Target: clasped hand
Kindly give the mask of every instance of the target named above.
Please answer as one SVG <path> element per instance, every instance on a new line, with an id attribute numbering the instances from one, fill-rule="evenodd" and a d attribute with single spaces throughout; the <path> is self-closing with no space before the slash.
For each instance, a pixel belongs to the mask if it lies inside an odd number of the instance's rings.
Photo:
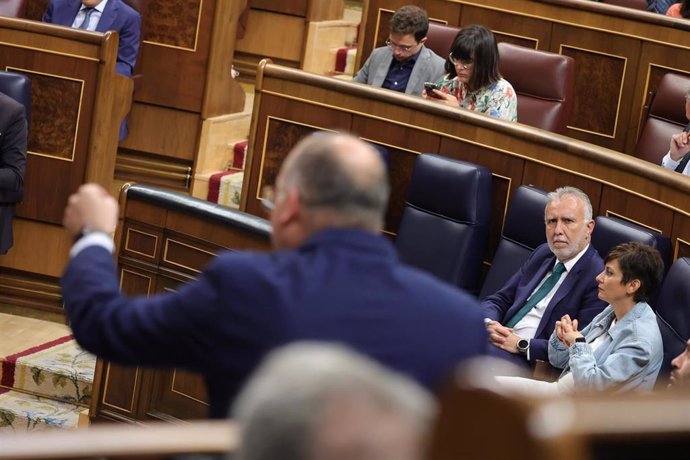
<path id="1" fill-rule="evenodd" d="M 578 319 L 572 320 L 569 315 L 565 314 L 560 320 L 556 322 L 555 331 L 557 338 L 564 344 L 569 347 L 575 342 L 576 338 L 584 336 L 578 331 Z"/>
<path id="2" fill-rule="evenodd" d="M 679 161 L 684 155 L 690 151 L 690 133 L 686 132 L 683 132 L 672 135 L 670 145 L 670 156 L 673 161 Z"/>
<path id="3" fill-rule="evenodd" d="M 486 325 L 489 341 L 495 346 L 511 353 L 518 353 L 517 344 L 521 337 L 520 337 L 514 333 L 512 328 L 509 328 L 502 325 L 497 321 L 489 321 Z"/>

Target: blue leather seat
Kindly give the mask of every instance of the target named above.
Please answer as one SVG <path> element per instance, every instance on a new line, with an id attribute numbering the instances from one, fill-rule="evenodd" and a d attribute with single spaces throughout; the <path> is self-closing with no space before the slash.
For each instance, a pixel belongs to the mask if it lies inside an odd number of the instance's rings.
<path id="1" fill-rule="evenodd" d="M 29 127 L 30 115 L 30 103 L 31 99 L 30 90 L 30 79 L 25 75 L 20 73 L 0 71 L 0 91 L 25 106 L 27 125 Z"/>
<path id="2" fill-rule="evenodd" d="M 475 293 L 478 291 L 482 261 L 487 241 L 492 199 L 492 180 L 490 171 L 484 167 L 434 154 L 421 154 L 417 159 L 409 186 L 405 207 L 395 243 L 402 261 L 408 264 L 427 271 L 450 283 Z"/>
<path id="3" fill-rule="evenodd" d="M 616 217 L 597 216 L 595 219 L 595 227 L 592 236 L 592 244 L 598 252 L 601 257 L 605 258 L 609 251 L 618 244 L 634 241 L 642 242 L 656 248 L 661 254 L 666 270 L 669 268 L 672 259 L 671 242 L 670 238 L 652 230 Z"/>
<path id="4" fill-rule="evenodd" d="M 546 238 L 544 222 L 544 213 L 547 201 L 547 192 L 532 186 L 523 185 L 518 188 L 511 199 L 505 219 L 502 234 L 491 267 L 488 272 L 480 293 L 480 300 L 500 289 L 512 275 L 516 273 L 535 248 L 546 242 Z"/>
<path id="5" fill-rule="evenodd" d="M 678 258 L 670 269 L 660 289 L 655 304 L 658 324 L 662 335 L 664 351 L 664 357 L 660 374 L 660 380 L 664 381 L 670 370 L 670 361 L 684 350 L 686 342 L 690 337 L 690 258 Z"/>

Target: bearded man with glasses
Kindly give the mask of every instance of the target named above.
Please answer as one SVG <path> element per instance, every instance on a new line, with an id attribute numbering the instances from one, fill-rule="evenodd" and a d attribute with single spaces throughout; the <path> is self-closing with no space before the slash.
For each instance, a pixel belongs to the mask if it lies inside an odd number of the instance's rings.
<path id="1" fill-rule="evenodd" d="M 440 79 L 445 73 L 444 68 L 445 60 L 423 45 L 427 38 L 429 23 L 426 11 L 414 5 L 408 5 L 402 7 L 395 12 L 390 22 L 390 33 L 385 46 L 375 49 L 352 81 L 415 95 L 421 94 L 424 82 L 434 82 Z"/>

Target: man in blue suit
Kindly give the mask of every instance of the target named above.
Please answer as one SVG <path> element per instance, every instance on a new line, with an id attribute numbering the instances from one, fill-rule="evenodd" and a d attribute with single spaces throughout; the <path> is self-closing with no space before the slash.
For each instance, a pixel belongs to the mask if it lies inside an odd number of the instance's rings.
<path id="1" fill-rule="evenodd" d="M 103 188 L 89 183 L 70 198 L 63 222 L 72 235 L 84 234 L 72 248 L 71 259 L 61 281 L 65 307 L 76 339 L 84 348 L 107 359 L 123 364 L 189 368 L 205 374 L 213 417 L 225 416 L 229 404 L 244 380 L 269 350 L 292 341 L 307 340 L 343 343 L 417 380 L 431 390 L 437 391 L 457 362 L 484 353 L 488 345 L 481 310 L 475 298 L 421 271 L 402 265 L 388 239 L 381 234 L 389 191 L 384 163 L 374 149 L 364 142 L 347 134 L 317 133 L 300 142 L 287 157 L 278 176 L 272 202 L 264 201 L 271 213 L 273 253 L 224 252 L 211 262 L 195 282 L 185 285 L 176 292 L 145 298 L 126 298 L 121 294 L 112 255 L 113 242 L 108 234 L 114 230 L 118 219 L 117 203 Z"/>
<path id="2" fill-rule="evenodd" d="M 131 78 L 136 61 L 140 42 L 141 18 L 139 13 L 120 0 L 51 0 L 43 16 L 44 22 L 92 31 L 105 32 L 112 29 L 119 34 L 119 44 L 116 68 L 117 72 Z"/>
<path id="3" fill-rule="evenodd" d="M 536 248 L 530 257 L 499 291 L 485 298 L 482 303 L 485 313 L 490 342 L 495 345 L 489 349 L 491 353 L 523 366 L 534 363 L 536 359 L 548 361 L 548 340 L 554 329 L 556 321 L 566 314 L 577 320 L 583 329 L 607 304 L 598 299 L 598 288 L 595 278 L 603 269 L 603 260 L 590 244 L 591 236 L 594 225 L 590 200 L 585 193 L 575 187 L 561 187 L 548 195 L 545 216 L 547 243 Z"/>
<path id="4" fill-rule="evenodd" d="M 16 203 L 20 202 L 23 196 L 27 149 L 27 123 L 24 106 L 7 95 L 0 93 L 0 254 L 6 254 L 13 244 L 13 235 L 12 222 Z"/>

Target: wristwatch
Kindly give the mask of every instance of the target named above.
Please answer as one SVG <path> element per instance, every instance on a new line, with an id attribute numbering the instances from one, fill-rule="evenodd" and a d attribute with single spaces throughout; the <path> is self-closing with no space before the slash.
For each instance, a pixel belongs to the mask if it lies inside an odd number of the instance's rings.
<path id="1" fill-rule="evenodd" d="M 575 343 L 586 343 L 586 338 L 584 337 L 579 337 L 575 338 Z"/>
<path id="2" fill-rule="evenodd" d="M 529 349 L 530 343 L 529 339 L 520 339 L 517 343 L 517 349 L 520 354 L 525 355 L 526 355 Z"/>

